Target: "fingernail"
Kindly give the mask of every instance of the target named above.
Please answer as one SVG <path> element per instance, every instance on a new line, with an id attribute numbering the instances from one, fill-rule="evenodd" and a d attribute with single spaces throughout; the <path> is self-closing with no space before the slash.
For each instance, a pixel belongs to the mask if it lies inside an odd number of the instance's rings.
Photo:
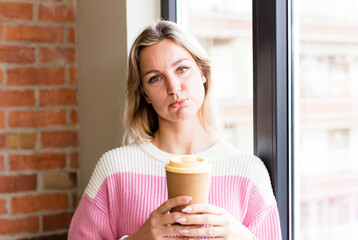
<path id="1" fill-rule="evenodd" d="M 190 231 L 186 229 L 183 229 L 179 230 L 179 233 L 182 234 L 188 234 L 189 232 Z"/>
<path id="2" fill-rule="evenodd" d="M 191 212 L 192 210 L 192 209 L 189 205 L 187 208 L 186 206 L 183 210 L 182 208 L 182 212 Z"/>
<path id="3" fill-rule="evenodd" d="M 186 196 L 181 199 L 185 202 L 186 202 L 190 201 L 192 198 L 193 197 L 188 197 Z"/>
<path id="4" fill-rule="evenodd" d="M 182 223 L 186 222 L 186 218 L 182 217 L 175 220 L 177 221 L 175 222 Z"/>

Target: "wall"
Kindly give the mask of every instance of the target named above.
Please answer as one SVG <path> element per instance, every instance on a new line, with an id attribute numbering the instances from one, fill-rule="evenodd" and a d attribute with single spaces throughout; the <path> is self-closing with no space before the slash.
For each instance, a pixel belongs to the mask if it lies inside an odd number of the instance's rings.
<path id="1" fill-rule="evenodd" d="M 67 239 L 67 228 L 73 212 L 77 203 L 78 194 L 78 154 L 79 150 L 78 127 L 78 110 L 76 70 L 76 31 L 75 0 L 50 1 L 46 0 L 24 0 L 12 1 L 0 1 L 0 163 L 0 239 Z"/>
<path id="2" fill-rule="evenodd" d="M 145 26 L 160 18 L 160 0 L 154 0 L 25 0 L 0 1 L 0 200 L 0 240 L 29 239 L 38 240 L 53 239 L 67 239 L 67 230 L 73 213 L 98 159 L 104 152 L 119 145 L 123 131 L 121 130 L 124 103 L 125 73 L 128 48 L 137 33 Z"/>
<path id="3" fill-rule="evenodd" d="M 103 153 L 115 147 L 119 146 L 123 132 L 122 126 L 124 102 L 126 63 L 130 46 L 138 32 L 147 25 L 160 18 L 160 0 L 108 0 L 104 1 L 92 0 L 77 0 L 78 52 L 79 96 L 80 108 L 79 112 L 80 134 L 80 192 L 85 189 L 96 163 Z"/>

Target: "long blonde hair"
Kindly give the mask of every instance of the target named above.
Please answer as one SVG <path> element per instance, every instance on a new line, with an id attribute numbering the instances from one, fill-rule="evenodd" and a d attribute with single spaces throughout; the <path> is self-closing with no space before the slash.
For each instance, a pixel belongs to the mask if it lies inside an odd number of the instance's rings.
<path id="1" fill-rule="evenodd" d="M 211 103 L 212 82 L 211 77 L 211 69 L 210 60 L 208 56 L 196 39 L 178 27 L 175 23 L 169 21 L 161 20 L 155 24 L 144 29 L 140 35 L 136 39 L 131 48 L 128 61 L 126 99 L 126 106 L 124 124 L 125 126 L 124 145 L 133 141 L 140 143 L 150 141 L 159 127 L 158 116 L 151 104 L 147 103 L 141 93 L 142 81 L 140 74 L 140 60 L 139 56 L 142 49 L 146 47 L 151 46 L 165 39 L 171 40 L 188 51 L 192 56 L 201 70 L 202 70 L 206 78 L 206 83 L 204 84 L 205 92 L 204 100 L 199 114 L 201 123 L 204 128 L 209 134 L 218 135 L 220 131 L 217 122 L 215 104 Z"/>

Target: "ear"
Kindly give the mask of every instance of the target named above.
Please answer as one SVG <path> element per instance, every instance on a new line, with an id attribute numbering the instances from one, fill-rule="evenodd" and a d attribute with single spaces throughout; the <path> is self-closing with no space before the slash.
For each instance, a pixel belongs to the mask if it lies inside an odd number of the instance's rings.
<path id="1" fill-rule="evenodd" d="M 143 89 L 141 89 L 141 93 L 142 95 L 145 99 L 148 104 L 151 104 L 151 101 L 150 101 L 148 96 L 146 94 Z"/>
<path id="2" fill-rule="evenodd" d="M 203 73 L 201 78 L 202 84 L 205 84 L 207 81 L 205 74 Z"/>
<path id="3" fill-rule="evenodd" d="M 203 85 L 204 84 L 205 84 L 207 80 L 206 77 L 204 70 L 205 69 L 200 69 L 202 73 L 201 80 Z"/>

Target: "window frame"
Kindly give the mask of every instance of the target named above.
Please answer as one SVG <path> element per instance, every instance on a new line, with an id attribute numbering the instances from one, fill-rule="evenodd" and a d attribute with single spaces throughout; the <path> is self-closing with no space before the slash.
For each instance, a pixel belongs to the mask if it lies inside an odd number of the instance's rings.
<path id="1" fill-rule="evenodd" d="M 165 20 L 174 21 L 172 22 L 177 22 L 177 0 L 161 0 L 161 18 Z"/>
<path id="2" fill-rule="evenodd" d="M 293 136 L 293 90 L 292 45 L 292 0 L 270 0 L 264 1 L 256 0 L 252 0 L 253 22 L 253 77 L 254 139 L 254 154 L 263 160 L 269 172 L 273 189 L 278 205 L 283 240 L 294 239 L 293 196 L 294 177 L 293 176 L 293 153 L 294 149 Z M 175 22 L 177 21 L 176 6 L 176 0 L 161 0 L 161 18 Z"/>
<path id="3" fill-rule="evenodd" d="M 291 0 L 271 0 L 265 1 L 253 0 L 253 28 L 254 90 L 254 153 L 263 160 L 269 172 L 280 215 L 281 227 L 283 240 L 294 239 L 293 208 L 293 160 L 293 119 L 292 115 L 293 111 L 292 98 L 293 89 L 292 78 L 292 39 L 291 35 L 292 29 L 292 21 Z"/>

